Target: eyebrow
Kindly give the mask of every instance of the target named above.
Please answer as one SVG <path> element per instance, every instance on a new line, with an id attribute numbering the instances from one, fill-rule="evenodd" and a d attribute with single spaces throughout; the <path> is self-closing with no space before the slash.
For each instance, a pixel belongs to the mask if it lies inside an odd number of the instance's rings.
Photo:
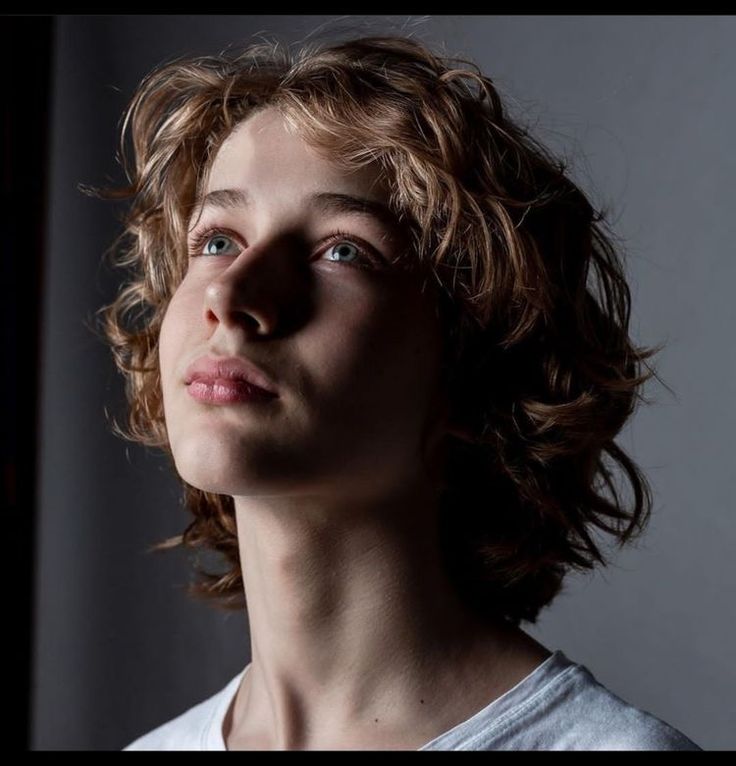
<path id="1" fill-rule="evenodd" d="M 371 217 L 377 220 L 387 228 L 395 235 L 400 235 L 404 232 L 404 228 L 399 217 L 386 205 L 377 201 L 342 193 L 330 192 L 318 192 L 311 195 L 307 198 L 307 203 L 321 213 L 344 214 L 357 214 Z M 231 188 L 210 191 L 200 200 L 195 204 L 194 212 L 197 216 L 206 208 L 230 209 L 247 207 L 251 203 L 251 199 L 246 190 Z"/>

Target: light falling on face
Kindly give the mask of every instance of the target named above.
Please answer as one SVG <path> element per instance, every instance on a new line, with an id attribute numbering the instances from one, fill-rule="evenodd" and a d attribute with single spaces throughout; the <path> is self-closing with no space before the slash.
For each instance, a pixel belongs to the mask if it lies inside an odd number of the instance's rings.
<path id="1" fill-rule="evenodd" d="M 401 233 L 381 218 L 320 203 L 325 194 L 347 195 L 387 205 L 388 191 L 375 167 L 350 174 L 319 154 L 286 125 L 279 112 L 270 107 L 251 116 L 234 130 L 216 154 L 205 193 L 231 189 L 225 204 L 206 204 L 190 223 L 190 255 L 187 273 L 171 300 L 161 328 L 159 356 L 167 432 L 178 472 L 185 481 L 203 490 L 235 496 L 320 495 L 346 499 L 378 497 L 422 473 L 421 445 L 426 418 L 442 417 L 444 398 L 437 398 L 442 336 L 430 294 L 422 292 L 419 278 L 389 263 L 407 245 Z M 214 405 L 193 399 L 184 382 L 186 368 L 196 359 L 204 355 L 246 357 L 263 370 L 278 388 L 278 397 L 269 401 Z"/>

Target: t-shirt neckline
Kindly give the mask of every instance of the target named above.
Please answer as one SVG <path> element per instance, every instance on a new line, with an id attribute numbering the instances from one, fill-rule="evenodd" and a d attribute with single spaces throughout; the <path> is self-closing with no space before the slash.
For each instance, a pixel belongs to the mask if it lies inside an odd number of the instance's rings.
<path id="1" fill-rule="evenodd" d="M 563 671 L 574 665 L 561 650 L 555 650 L 534 669 L 514 686 L 469 717 L 421 746 L 418 750 L 440 749 L 443 742 L 449 739 L 456 741 L 462 739 L 463 730 L 468 728 L 474 731 L 481 722 L 487 726 L 494 720 L 506 715 L 514 708 L 539 692 Z M 248 663 L 246 667 L 233 677 L 221 693 L 221 697 L 204 732 L 202 740 L 203 750 L 212 750 L 227 751 L 222 730 L 225 716 L 233 700 L 242 679 L 250 668 L 252 663 Z"/>
<path id="2" fill-rule="evenodd" d="M 440 749 L 449 739 L 455 747 L 470 737 L 475 736 L 480 729 L 486 730 L 501 719 L 513 715 L 514 710 L 535 698 L 564 672 L 576 665 L 560 650 L 555 650 L 533 670 L 515 685 L 468 718 L 424 744 L 418 750 Z"/>

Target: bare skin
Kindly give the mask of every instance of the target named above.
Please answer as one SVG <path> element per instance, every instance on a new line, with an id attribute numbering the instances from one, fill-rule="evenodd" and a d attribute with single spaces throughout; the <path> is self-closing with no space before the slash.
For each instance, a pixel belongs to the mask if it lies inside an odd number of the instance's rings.
<path id="1" fill-rule="evenodd" d="M 271 107 L 240 124 L 217 153 L 205 192 L 233 188 L 248 198 L 227 207 L 208 206 L 191 221 L 192 235 L 208 232 L 170 304 L 161 330 L 160 361 L 167 431 L 179 474 L 194 487 L 233 496 L 253 660 L 226 718 L 222 733 L 228 749 L 416 749 L 472 715 L 527 676 L 551 653 L 519 629 L 481 623 L 460 604 L 440 562 L 437 523 L 444 448 L 448 435 L 463 438 L 438 383 L 442 349 L 441 330 L 431 297 L 414 279 L 387 264 L 406 244 L 400 231 L 373 216 L 318 207 L 312 195 L 330 192 L 386 203 L 389 189 L 375 166 L 349 174 L 307 145 Z M 278 387 L 279 398 L 257 404 L 208 405 L 191 398 L 182 379 L 187 365 L 203 353 L 247 357 L 264 370 Z"/>

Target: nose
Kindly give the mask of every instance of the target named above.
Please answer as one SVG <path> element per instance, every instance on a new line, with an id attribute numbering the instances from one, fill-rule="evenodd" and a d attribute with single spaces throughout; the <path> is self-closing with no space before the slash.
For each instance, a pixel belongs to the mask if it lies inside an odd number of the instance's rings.
<path id="1" fill-rule="evenodd" d="M 295 280 L 288 274 L 286 248 L 253 245 L 242 252 L 229 266 L 210 280 L 205 289 L 203 309 L 206 323 L 222 324 L 229 329 L 244 328 L 257 335 L 270 335 L 276 333 L 283 312 L 280 307 L 288 304 L 287 291 Z M 296 296 L 291 296 L 292 303 Z"/>

